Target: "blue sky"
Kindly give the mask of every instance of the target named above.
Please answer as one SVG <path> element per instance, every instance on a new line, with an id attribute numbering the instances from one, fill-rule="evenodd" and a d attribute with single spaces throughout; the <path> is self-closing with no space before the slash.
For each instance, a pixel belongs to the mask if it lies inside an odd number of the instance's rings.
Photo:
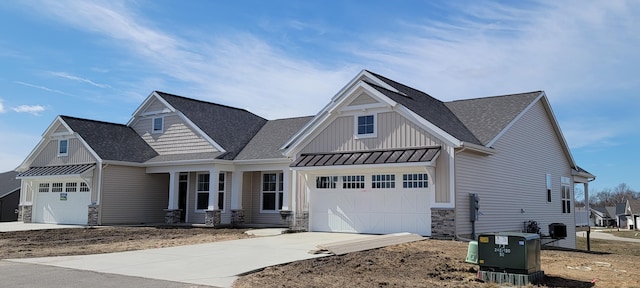
<path id="1" fill-rule="evenodd" d="M 590 187 L 599 190 L 625 182 L 636 190 L 640 189 L 638 144 L 640 140 L 640 67 L 640 1 L 362 1 L 170 1 L 166 0 L 112 1 L 0 1 L 0 172 L 16 168 L 35 146 L 44 131 L 57 115 L 67 115 L 125 124 L 142 101 L 153 89 L 247 109 L 266 118 L 273 119 L 316 114 L 335 93 L 362 69 L 368 69 L 424 91 L 443 101 L 542 90 L 546 92 L 562 130 L 579 165 L 598 176 Z"/>

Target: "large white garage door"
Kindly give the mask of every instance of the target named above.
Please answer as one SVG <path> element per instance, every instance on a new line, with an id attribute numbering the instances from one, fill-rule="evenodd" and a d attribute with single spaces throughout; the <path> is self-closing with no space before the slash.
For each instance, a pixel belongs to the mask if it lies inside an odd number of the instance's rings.
<path id="1" fill-rule="evenodd" d="M 64 224 L 77 224 L 86 225 L 88 217 L 88 207 L 91 203 L 91 193 L 80 188 L 79 183 L 74 187 L 68 183 L 42 183 L 36 190 L 33 209 L 33 222 L 41 223 Z M 62 184 L 62 187 L 58 187 L 59 184 Z M 50 187 L 44 187 L 48 184 Z"/>
<path id="2" fill-rule="evenodd" d="M 400 179 L 394 188 L 378 189 L 370 189 L 371 185 L 367 182 L 367 188 L 359 189 L 343 189 L 343 185 L 338 184 L 336 189 L 312 189 L 310 196 L 310 231 L 344 232 L 382 234 L 402 232 L 409 232 L 427 236 L 431 236 L 431 220 L 428 188 L 424 187 L 418 188 L 404 188 Z M 367 175 L 366 180 L 371 176 Z"/>

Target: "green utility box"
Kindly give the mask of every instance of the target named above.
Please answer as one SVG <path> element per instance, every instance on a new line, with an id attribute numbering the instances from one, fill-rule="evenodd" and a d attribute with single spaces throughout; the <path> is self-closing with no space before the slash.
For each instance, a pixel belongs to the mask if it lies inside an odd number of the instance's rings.
<path id="1" fill-rule="evenodd" d="M 540 236 L 536 234 L 509 232 L 480 234 L 478 238 L 478 263 L 481 271 L 486 271 L 501 272 L 519 274 L 531 274 L 541 270 L 540 251 Z"/>

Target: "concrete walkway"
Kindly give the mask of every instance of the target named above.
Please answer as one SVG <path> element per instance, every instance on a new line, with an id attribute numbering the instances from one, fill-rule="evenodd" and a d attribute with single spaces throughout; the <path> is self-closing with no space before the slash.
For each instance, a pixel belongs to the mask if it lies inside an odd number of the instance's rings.
<path id="1" fill-rule="evenodd" d="M 592 230 L 590 234 L 590 237 L 596 239 L 619 241 L 631 242 L 640 243 L 640 239 L 629 238 L 623 237 L 619 237 L 609 233 L 597 231 L 598 230 Z M 576 236 L 579 237 L 586 237 L 586 233 L 587 232 L 584 231 L 580 232 L 576 232 Z"/>
<path id="2" fill-rule="evenodd" d="M 7 260 L 17 262 L 39 264 L 98 272 L 140 277 L 210 286 L 225 287 L 230 287 L 239 275 L 266 267 L 301 260 L 327 256 L 326 254 L 309 254 L 308 252 L 315 249 L 317 245 L 334 242 L 379 237 L 375 235 L 306 232 L 297 233 L 194 245 L 104 254 L 77 256 L 66 256 Z"/>
<path id="3" fill-rule="evenodd" d="M 78 225 L 72 225 L 50 224 L 34 223 L 12 222 L 0 222 L 0 232 L 24 231 L 33 230 L 57 229 L 70 228 L 85 228 L 88 226 Z"/>

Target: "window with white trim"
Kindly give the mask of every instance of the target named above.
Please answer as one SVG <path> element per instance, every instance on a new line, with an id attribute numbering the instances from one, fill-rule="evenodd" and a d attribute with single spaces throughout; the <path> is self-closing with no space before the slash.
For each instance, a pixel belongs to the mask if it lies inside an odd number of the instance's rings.
<path id="1" fill-rule="evenodd" d="M 378 189 L 395 188 L 395 175 L 393 174 L 381 174 L 377 175 L 372 175 L 372 188 L 374 189 Z"/>
<path id="2" fill-rule="evenodd" d="M 68 154 L 68 139 L 60 139 L 62 140 L 58 140 L 58 156 L 67 156 Z"/>
<path id="3" fill-rule="evenodd" d="M 545 174 L 546 184 L 546 188 L 547 202 L 550 203 L 552 202 L 552 179 L 551 174 L 547 174 L 549 173 Z"/>
<path id="4" fill-rule="evenodd" d="M 52 186 L 51 192 L 63 192 L 63 183 L 59 183 L 60 182 L 56 183 L 52 183 L 51 188 Z"/>
<path id="5" fill-rule="evenodd" d="M 197 175 L 196 203 L 196 210 L 206 210 L 208 207 L 209 197 L 210 177 L 209 173 L 203 173 Z"/>
<path id="6" fill-rule="evenodd" d="M 38 192 L 41 192 L 46 193 L 44 192 L 49 192 L 50 188 L 50 183 L 40 183 L 39 185 Z"/>
<path id="7" fill-rule="evenodd" d="M 77 192 L 77 182 L 67 182 L 65 185 L 65 192 Z"/>
<path id="8" fill-rule="evenodd" d="M 364 115 L 355 117 L 355 126 L 356 136 L 359 138 L 376 137 L 376 114 L 371 115 Z"/>
<path id="9" fill-rule="evenodd" d="M 351 175 L 347 176 L 342 176 L 342 188 L 345 189 L 363 189 L 365 186 L 365 179 L 364 175 Z"/>
<path id="10" fill-rule="evenodd" d="M 164 129 L 164 121 L 163 117 L 154 117 L 152 120 L 152 133 L 162 133 Z"/>
<path id="11" fill-rule="evenodd" d="M 261 199 L 262 203 L 261 207 L 263 211 L 274 211 L 281 210 L 283 205 L 283 173 L 263 173 L 262 182 L 262 186 Z"/>
<path id="12" fill-rule="evenodd" d="M 90 192 L 90 188 L 88 187 L 87 183 L 83 182 L 80 182 L 80 185 L 79 192 Z"/>
<path id="13" fill-rule="evenodd" d="M 572 200 L 571 190 L 570 188 L 571 182 L 570 178 L 566 177 L 561 177 L 561 195 L 562 213 L 566 214 L 571 213 L 571 207 L 572 203 L 571 198 Z"/>
<path id="14" fill-rule="evenodd" d="M 424 173 L 420 174 L 403 174 L 403 188 L 427 188 L 428 186 L 428 174 Z"/>
<path id="15" fill-rule="evenodd" d="M 225 173 L 221 173 L 219 174 L 218 191 L 218 209 L 220 210 L 224 210 L 225 192 Z"/>
<path id="16" fill-rule="evenodd" d="M 319 176 L 317 177 L 316 178 L 316 188 L 321 189 L 335 189 L 338 181 L 338 176 Z"/>

